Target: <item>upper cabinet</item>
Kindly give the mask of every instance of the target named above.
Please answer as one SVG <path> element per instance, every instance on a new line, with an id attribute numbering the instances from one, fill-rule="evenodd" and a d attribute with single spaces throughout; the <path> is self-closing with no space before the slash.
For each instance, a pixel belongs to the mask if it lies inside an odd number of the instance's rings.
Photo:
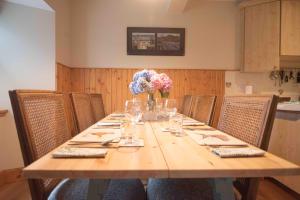
<path id="1" fill-rule="evenodd" d="M 256 72 L 267 71 L 275 66 L 279 67 L 279 63 L 280 27 L 280 4 L 279 0 L 274 2 L 266 3 L 258 5 L 246 7 L 244 11 L 244 71 L 251 72 Z"/>
<path id="2" fill-rule="evenodd" d="M 247 1 L 243 1 L 240 5 L 241 11 L 242 33 L 242 66 L 241 71 L 248 72 L 267 72 L 288 65 L 295 67 L 300 61 L 300 0 L 249 0 Z"/>
<path id="3" fill-rule="evenodd" d="M 283 0 L 281 4 L 281 55 L 286 56 L 300 56 L 300 1 L 298 0 Z"/>

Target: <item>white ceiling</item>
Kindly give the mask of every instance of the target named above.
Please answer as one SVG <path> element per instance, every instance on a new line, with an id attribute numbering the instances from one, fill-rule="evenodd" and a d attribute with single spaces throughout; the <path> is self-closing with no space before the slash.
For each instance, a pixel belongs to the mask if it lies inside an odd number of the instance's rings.
<path id="1" fill-rule="evenodd" d="M 50 11 L 54 11 L 53 10 L 44 0 L 5 0 L 8 2 L 24 5 L 30 7 L 32 7 L 41 9 Z"/>

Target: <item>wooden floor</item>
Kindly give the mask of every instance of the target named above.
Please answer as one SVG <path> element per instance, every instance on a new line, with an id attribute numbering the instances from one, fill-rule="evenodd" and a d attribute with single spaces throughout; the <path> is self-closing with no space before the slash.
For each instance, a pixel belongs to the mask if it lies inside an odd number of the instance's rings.
<path id="1" fill-rule="evenodd" d="M 298 200 L 295 198 L 284 190 L 279 187 L 275 184 L 268 180 L 263 180 L 265 181 L 261 181 L 259 189 L 258 194 L 257 200 Z M 1 187 L 0 188 L 0 199 L 11 200 L 31 200 L 29 189 L 29 187 L 26 181 L 23 181 L 19 182 L 5 185 Z"/>
<path id="2" fill-rule="evenodd" d="M 3 200 L 31 200 L 31 197 L 28 184 L 27 185 L 27 181 L 20 181 L 18 182 L 9 184 L 3 185 L 5 186 L 0 187 L 0 199 Z"/>

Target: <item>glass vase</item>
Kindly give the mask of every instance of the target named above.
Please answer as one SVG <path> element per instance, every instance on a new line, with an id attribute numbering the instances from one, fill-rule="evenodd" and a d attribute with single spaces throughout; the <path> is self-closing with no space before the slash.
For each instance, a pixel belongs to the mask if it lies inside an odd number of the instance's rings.
<path id="1" fill-rule="evenodd" d="M 152 93 L 148 93 L 147 103 L 147 107 L 148 109 L 146 110 L 150 111 L 154 111 L 155 109 L 155 103 L 154 94 Z"/>

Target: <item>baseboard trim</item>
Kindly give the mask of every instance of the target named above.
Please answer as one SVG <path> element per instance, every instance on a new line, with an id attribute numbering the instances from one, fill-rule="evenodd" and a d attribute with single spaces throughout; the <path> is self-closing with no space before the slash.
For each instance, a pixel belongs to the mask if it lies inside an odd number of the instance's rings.
<path id="1" fill-rule="evenodd" d="M 4 185 L 5 184 L 17 182 L 24 179 L 23 174 L 22 176 L 22 172 L 23 168 L 15 168 L 13 169 L 9 169 L 0 171 L 0 186 Z"/>

